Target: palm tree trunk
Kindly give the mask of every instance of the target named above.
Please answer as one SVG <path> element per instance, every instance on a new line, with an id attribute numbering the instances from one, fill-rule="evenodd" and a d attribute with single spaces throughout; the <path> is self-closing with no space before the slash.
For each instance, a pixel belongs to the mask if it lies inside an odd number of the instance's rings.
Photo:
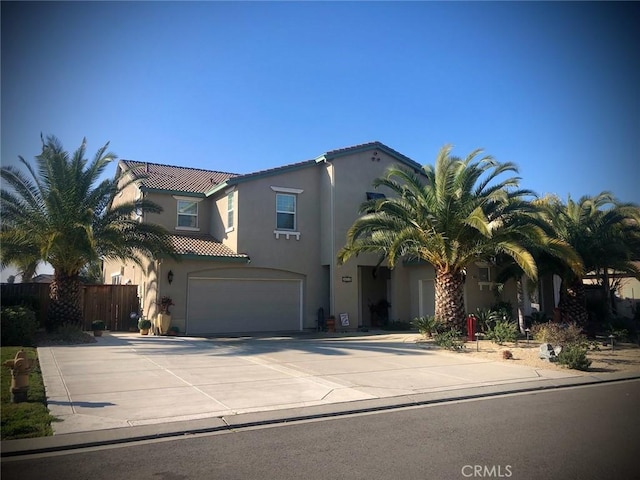
<path id="1" fill-rule="evenodd" d="M 63 324 L 68 323 L 82 327 L 83 320 L 82 313 L 80 306 L 80 283 L 78 273 L 72 274 L 67 274 L 56 270 L 54 273 L 54 280 L 51 284 L 50 289 L 50 303 L 48 313 L 48 317 L 47 330 L 53 331 Z"/>
<path id="2" fill-rule="evenodd" d="M 613 302 L 613 297 L 610 284 L 610 280 L 608 268 L 604 266 L 602 279 L 604 306 L 604 310 L 605 318 L 607 319 L 611 318 Z"/>
<path id="3" fill-rule="evenodd" d="M 525 334 L 526 325 L 525 322 L 524 299 L 524 290 L 526 281 L 523 275 L 516 278 L 516 286 L 517 308 L 517 313 L 518 319 L 519 329 L 522 334 Z"/>
<path id="4" fill-rule="evenodd" d="M 464 293 L 464 276 L 459 272 L 453 272 L 437 269 L 435 283 L 435 317 L 444 322 L 447 326 L 463 329 L 465 318 Z"/>
<path id="5" fill-rule="evenodd" d="M 586 325 L 588 321 L 588 312 L 586 308 L 586 298 L 584 286 L 581 279 L 577 279 L 570 283 L 566 288 L 561 290 L 561 298 L 558 306 L 561 312 L 562 320 L 566 322 L 574 322 L 580 325 Z"/>

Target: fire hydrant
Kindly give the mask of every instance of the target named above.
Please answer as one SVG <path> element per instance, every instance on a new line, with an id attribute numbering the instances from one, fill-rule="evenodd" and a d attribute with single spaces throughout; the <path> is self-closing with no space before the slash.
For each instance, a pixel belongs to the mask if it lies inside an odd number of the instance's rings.
<path id="1" fill-rule="evenodd" d="M 11 368 L 12 375 L 11 388 L 11 403 L 18 403 L 27 401 L 27 396 L 29 385 L 29 373 L 34 364 L 34 359 L 28 359 L 26 354 L 23 350 L 19 350 L 13 360 L 7 360 L 2 364 Z"/>

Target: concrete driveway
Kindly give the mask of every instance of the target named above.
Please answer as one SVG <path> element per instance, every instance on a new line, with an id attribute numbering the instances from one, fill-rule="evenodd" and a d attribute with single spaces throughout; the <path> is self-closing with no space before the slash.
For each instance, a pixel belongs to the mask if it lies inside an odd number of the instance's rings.
<path id="1" fill-rule="evenodd" d="M 568 380 L 576 375 L 570 371 L 539 370 L 505 363 L 482 360 L 463 354 L 423 348 L 417 344 L 418 334 L 357 335 L 316 338 L 311 336 L 208 339 L 199 338 L 142 336 L 136 333 L 107 333 L 94 344 L 38 348 L 38 352 L 51 413 L 62 420 L 53 424 L 55 435 L 219 417 L 229 417 L 256 412 L 277 415 L 286 410 L 316 407 L 344 408 L 348 405 L 387 405 L 406 402 L 410 398 L 436 398 L 472 388 L 478 389 L 525 382 L 538 383 L 551 380 Z"/>

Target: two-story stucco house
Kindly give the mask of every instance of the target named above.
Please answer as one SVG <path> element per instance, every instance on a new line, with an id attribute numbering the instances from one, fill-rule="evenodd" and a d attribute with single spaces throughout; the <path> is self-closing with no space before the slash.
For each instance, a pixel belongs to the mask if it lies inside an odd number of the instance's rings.
<path id="1" fill-rule="evenodd" d="M 434 313 L 434 270 L 428 264 L 400 263 L 392 270 L 384 266 L 376 268 L 378 256 L 359 256 L 340 266 L 336 260 L 337 252 L 344 245 L 347 231 L 358 215 L 359 205 L 369 197 L 386 193 L 372 189 L 372 182 L 394 163 L 419 171 L 421 165 L 378 141 L 328 152 L 315 159 L 244 175 L 125 160 L 120 161 L 117 175 L 136 180 L 122 194 L 123 198 L 148 198 L 165 208 L 162 214 L 140 213 L 140 221 L 158 223 L 169 229 L 181 260 L 148 261 L 143 270 L 132 264 L 104 262 L 105 283 L 129 283 L 138 284 L 144 315 L 152 319 L 157 313 L 157 302 L 161 296 L 170 296 L 175 304 L 171 309 L 172 323 L 190 335 L 311 330 L 317 328 L 319 308 L 323 310 L 325 318 L 335 314 L 339 330 L 350 330 L 371 326 L 387 313 L 390 320 L 408 321 L 415 317 Z M 465 300 L 467 311 L 489 306 L 497 300 L 492 290 L 493 266 L 477 264 L 467 272 Z M 513 288 L 505 288 L 502 297 L 514 298 Z M 374 315 L 370 306 L 380 306 Z M 349 324 L 341 325 L 340 314 Z"/>

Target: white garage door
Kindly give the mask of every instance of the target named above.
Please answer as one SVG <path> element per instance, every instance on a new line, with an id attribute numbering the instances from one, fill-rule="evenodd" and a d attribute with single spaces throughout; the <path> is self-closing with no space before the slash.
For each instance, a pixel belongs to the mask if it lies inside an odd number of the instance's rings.
<path id="1" fill-rule="evenodd" d="M 189 285 L 187 320 L 186 329 L 188 334 L 210 334 L 256 332 L 297 331 L 302 330 L 302 279 L 273 279 L 205 278 L 190 278 Z"/>

